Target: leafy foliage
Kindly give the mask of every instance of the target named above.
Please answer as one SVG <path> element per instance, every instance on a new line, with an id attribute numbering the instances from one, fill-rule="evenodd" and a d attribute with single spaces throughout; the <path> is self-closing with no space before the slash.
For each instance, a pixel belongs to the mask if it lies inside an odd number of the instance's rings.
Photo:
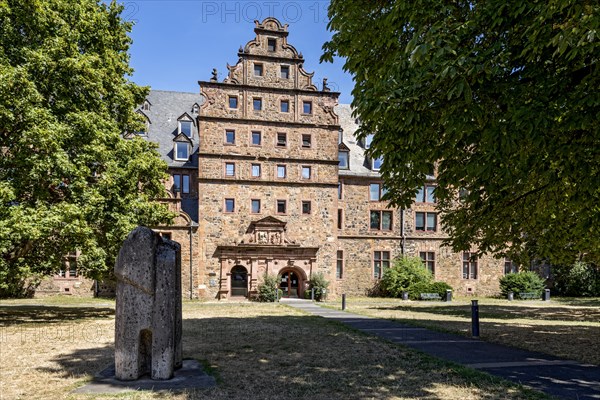
<path id="1" fill-rule="evenodd" d="M 278 288 L 278 279 L 277 275 L 273 275 L 265 274 L 262 281 L 258 286 L 257 290 L 258 290 L 257 300 L 261 302 L 275 302 L 277 298 L 281 298 L 283 294 L 282 290 Z"/>
<path id="2" fill-rule="evenodd" d="M 412 286 L 423 284 L 428 285 L 433 282 L 433 276 L 425 267 L 420 257 L 409 257 L 405 256 L 395 260 L 393 266 L 385 271 L 380 283 L 380 290 L 384 296 L 393 297 L 401 297 L 403 292 L 409 291 Z"/>
<path id="3" fill-rule="evenodd" d="M 326 291 L 329 286 L 329 281 L 326 280 L 324 274 L 319 272 L 312 275 L 310 282 L 309 289 L 310 290 L 314 288 L 315 298 L 316 301 L 321 301 L 325 297 Z"/>
<path id="4" fill-rule="evenodd" d="M 142 123 L 133 111 L 147 93 L 147 88 L 138 87 L 125 78 L 133 71 L 128 66 L 131 24 L 121 19 L 122 6 L 89 0 L 9 0 L 0 3 L 0 296 L 18 294 L 19 286 L 33 274 L 42 275 L 55 272 L 62 267 L 64 254 L 82 251 L 77 264 L 81 273 L 90 277 L 101 277 L 111 268 L 120 244 L 129 231 L 138 224 L 151 225 L 168 222 L 172 217 L 166 207 L 152 200 L 163 195 L 166 164 L 160 160 L 154 145 L 139 139 L 127 141 L 121 138 L 122 132 L 138 130 Z"/>
<path id="5" fill-rule="evenodd" d="M 386 197 L 395 206 L 408 207 L 429 173 L 437 168 L 436 196 L 445 229 L 451 236 L 450 243 L 455 251 L 465 251 L 475 244 L 482 252 L 507 253 L 516 261 L 526 265 L 535 256 L 554 263 L 572 263 L 577 254 L 585 254 L 588 260 L 600 260 L 600 118 L 600 84 L 599 53 L 600 3 L 592 1 L 555 0 L 551 1 L 410 1 L 332 0 L 329 9 L 332 39 L 324 45 L 322 60 L 332 60 L 335 55 L 345 58 L 345 70 L 354 75 L 353 106 L 362 123 L 358 136 L 375 133 L 368 155 L 385 158 L 381 171 L 388 193 Z M 458 189 L 465 195 L 457 199 Z"/>
<path id="6" fill-rule="evenodd" d="M 545 282 L 538 274 L 532 271 L 507 274 L 500 279 L 500 287 L 502 295 L 506 297 L 509 292 L 514 292 L 515 297 L 519 297 L 519 293 L 536 293 L 540 298 L 545 286 Z"/>
<path id="7" fill-rule="evenodd" d="M 553 291 L 557 294 L 566 296 L 583 297 L 596 297 L 600 296 L 600 267 L 579 261 L 569 266 L 552 266 L 553 282 L 554 280 Z"/>

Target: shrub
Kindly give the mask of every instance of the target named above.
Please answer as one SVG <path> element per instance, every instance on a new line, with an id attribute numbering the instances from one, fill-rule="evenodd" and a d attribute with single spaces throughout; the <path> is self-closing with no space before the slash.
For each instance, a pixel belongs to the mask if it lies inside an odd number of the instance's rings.
<path id="1" fill-rule="evenodd" d="M 553 266 L 552 269 L 554 280 L 554 289 L 557 294 L 568 296 L 585 297 L 593 297 L 600 296 L 600 268 L 591 264 L 579 261 L 574 264 L 569 266 Z"/>
<path id="2" fill-rule="evenodd" d="M 276 275 L 272 275 L 264 274 L 262 282 L 258 286 L 258 291 L 257 300 L 261 302 L 276 302 L 276 293 L 279 293 L 279 298 L 281 298 L 283 293 L 281 289 L 278 289 L 278 278 Z"/>
<path id="3" fill-rule="evenodd" d="M 421 283 L 429 283 L 433 281 L 432 275 L 425 267 L 422 261 L 419 257 L 403 257 L 394 261 L 394 266 L 384 271 L 380 284 L 381 291 L 384 296 L 393 297 L 401 297 L 403 292 L 408 291 L 411 286 Z"/>
<path id="4" fill-rule="evenodd" d="M 326 289 L 328 288 L 329 284 L 322 273 L 314 273 L 311 278 L 309 289 L 309 299 L 310 297 L 310 290 L 314 288 L 315 296 L 315 301 L 321 301 L 326 293 Z"/>
<path id="5" fill-rule="evenodd" d="M 545 287 L 545 282 L 539 275 L 532 271 L 527 271 L 525 272 L 513 273 L 503 276 L 500 280 L 500 287 L 502 295 L 505 296 L 510 292 L 514 293 L 517 298 L 521 292 L 530 293 L 535 293 L 541 297 L 542 292 Z"/>
<path id="6" fill-rule="evenodd" d="M 451 286 L 445 282 L 420 282 L 410 286 L 408 290 L 409 295 L 409 299 L 414 300 L 419 300 L 421 293 L 435 293 L 439 294 L 442 299 L 446 299 L 446 289 L 452 290 Z"/>

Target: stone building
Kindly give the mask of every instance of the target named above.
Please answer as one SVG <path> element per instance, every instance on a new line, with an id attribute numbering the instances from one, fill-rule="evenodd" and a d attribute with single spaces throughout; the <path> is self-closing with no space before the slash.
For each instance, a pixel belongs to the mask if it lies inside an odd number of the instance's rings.
<path id="1" fill-rule="evenodd" d="M 303 56 L 287 41 L 289 28 L 272 17 L 255 23 L 255 38 L 239 49 L 237 64 L 227 67 L 226 77 L 220 82 L 214 69 L 212 79 L 200 82 L 199 94 L 152 91 L 137 111 L 147 120 L 147 130 L 134 134 L 157 143 L 162 157 L 169 165 L 169 199 L 164 199 L 179 216 L 174 226 L 154 228 L 182 245 L 182 284 L 184 296 L 222 299 L 251 296 L 265 273 L 277 275 L 286 296 L 302 296 L 313 274 L 321 271 L 330 282 L 332 296 L 340 294 L 363 295 L 372 292 L 383 272 L 395 258 L 404 254 L 420 256 L 437 279 L 450 283 L 459 295 L 472 294 L 487 295 L 499 292 L 498 278 L 514 268 L 511 263 L 487 257 L 473 260 L 470 253 L 457 254 L 440 245 L 445 236 L 440 226 L 434 198 L 435 176 L 420 190 L 411 209 L 392 209 L 380 200 L 385 190 L 378 171 L 383 160 L 371 160 L 364 156 L 371 138 L 359 142 L 354 135 L 358 126 L 349 105 L 338 105 L 338 93 L 330 91 L 326 84 L 312 82 L 313 74 L 303 70 Z"/>

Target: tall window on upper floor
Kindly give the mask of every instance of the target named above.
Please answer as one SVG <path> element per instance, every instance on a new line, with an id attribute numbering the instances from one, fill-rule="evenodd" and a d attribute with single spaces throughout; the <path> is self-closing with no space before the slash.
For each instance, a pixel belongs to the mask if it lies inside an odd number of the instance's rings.
<path id="1" fill-rule="evenodd" d="M 373 134 L 369 134 L 365 136 L 364 141 L 364 147 L 365 149 L 369 149 L 371 146 L 374 135 Z"/>
<path id="2" fill-rule="evenodd" d="M 180 133 L 184 133 L 187 137 L 191 138 L 192 136 L 192 121 L 186 120 L 180 120 L 179 123 L 179 127 Z"/>
<path id="3" fill-rule="evenodd" d="M 185 142 L 175 142 L 175 150 L 174 148 L 175 156 L 175 160 L 180 161 L 187 161 L 189 158 L 189 143 Z"/>
<path id="4" fill-rule="evenodd" d="M 186 193 L 184 194 L 190 193 L 190 176 L 188 175 L 182 175 L 182 193 Z"/>
<path id="5" fill-rule="evenodd" d="M 233 109 L 237 109 L 238 107 L 238 97 L 236 96 L 229 96 L 228 98 L 229 108 Z"/>
<path id="6" fill-rule="evenodd" d="M 345 151 L 339 151 L 338 155 L 339 163 L 339 168 L 342 169 L 349 169 L 349 152 Z"/>
<path id="7" fill-rule="evenodd" d="M 261 64 L 255 63 L 254 66 L 254 76 L 260 77 L 263 76 L 263 65 Z"/>
<path id="8" fill-rule="evenodd" d="M 280 75 L 282 79 L 289 79 L 290 67 L 286 65 L 282 65 L 280 68 Z"/>
<path id="9" fill-rule="evenodd" d="M 437 214 L 430 212 L 415 212 L 415 229 L 418 231 L 426 231 L 433 232 L 437 231 Z"/>
<path id="10" fill-rule="evenodd" d="M 173 176 L 173 186 L 172 188 L 173 192 L 180 192 L 181 190 L 181 175 L 177 174 L 176 174 L 174 175 Z"/>
<path id="11" fill-rule="evenodd" d="M 478 275 L 478 262 L 476 254 L 472 252 L 464 252 L 462 259 L 462 279 L 477 279 Z"/>
<path id="12" fill-rule="evenodd" d="M 425 185 L 421 187 L 418 190 L 416 197 L 416 202 L 425 203 L 434 203 L 436 202 L 435 197 L 434 190 L 435 192 L 435 186 L 431 185 Z"/>
<path id="13" fill-rule="evenodd" d="M 312 145 L 311 135 L 309 134 L 302 134 L 302 147 L 305 148 L 310 148 Z"/>
<path id="14" fill-rule="evenodd" d="M 303 101 L 303 114 L 312 114 L 312 102 L 310 101 Z"/>
<path id="15" fill-rule="evenodd" d="M 370 229 L 375 230 L 392 231 L 392 225 L 393 215 L 392 211 L 370 210 Z"/>
<path id="16" fill-rule="evenodd" d="M 289 100 L 281 100 L 280 105 L 280 111 L 285 113 L 289 112 Z"/>
<path id="17" fill-rule="evenodd" d="M 267 48 L 269 52 L 273 52 L 276 51 L 276 43 L 277 43 L 276 39 L 272 38 L 269 38 L 267 41 Z"/>
<path id="18" fill-rule="evenodd" d="M 253 98 L 253 110 L 257 111 L 261 111 L 262 109 L 262 99 L 260 98 Z"/>

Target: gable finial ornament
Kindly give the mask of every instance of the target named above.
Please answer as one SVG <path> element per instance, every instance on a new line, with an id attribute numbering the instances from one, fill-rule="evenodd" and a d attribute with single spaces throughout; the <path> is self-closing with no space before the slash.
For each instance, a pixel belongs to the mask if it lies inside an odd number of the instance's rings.
<path id="1" fill-rule="evenodd" d="M 240 45 L 238 52 L 240 53 L 244 53 L 244 50 L 242 46 Z"/>
<path id="2" fill-rule="evenodd" d="M 217 78 L 218 73 L 216 68 L 213 68 L 212 71 L 212 76 L 210 80 L 212 82 L 217 82 L 218 80 L 218 76 Z"/>
<path id="3" fill-rule="evenodd" d="M 322 87 L 323 85 L 322 91 L 327 92 L 331 91 L 330 90 L 330 89 L 327 84 L 328 78 L 323 78 L 323 80 Z"/>

